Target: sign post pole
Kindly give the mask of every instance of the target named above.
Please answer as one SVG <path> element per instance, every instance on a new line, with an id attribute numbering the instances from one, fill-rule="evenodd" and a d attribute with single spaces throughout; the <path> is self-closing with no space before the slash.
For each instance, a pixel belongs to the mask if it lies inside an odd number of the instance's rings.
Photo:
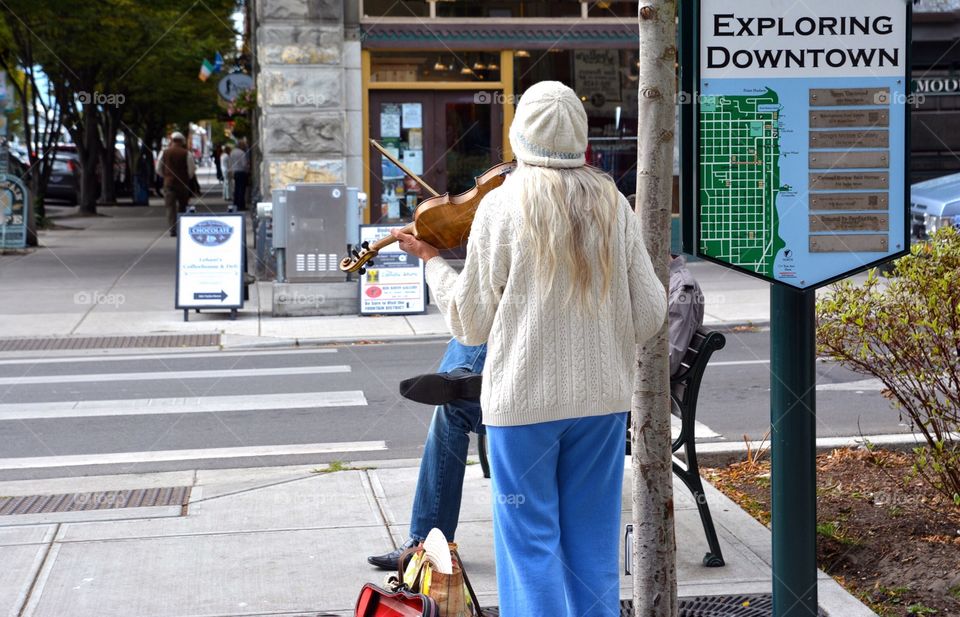
<path id="1" fill-rule="evenodd" d="M 773 617 L 813 617 L 818 614 L 816 552 L 815 289 L 908 253 L 910 243 L 908 167 L 909 139 L 911 3 L 900 0 L 806 0 L 797 4 L 775 0 L 693 0 L 681 14 L 683 42 L 681 79 L 693 72 L 692 110 L 682 117 L 684 192 L 692 203 L 683 210 L 683 248 L 700 258 L 771 282 L 771 402 Z"/>
<path id="2" fill-rule="evenodd" d="M 783 285 L 772 285 L 771 294 L 771 469 L 773 588 L 773 617 L 814 617 L 818 615 L 816 549 L 815 412 L 815 294 L 813 290 L 799 290 Z"/>

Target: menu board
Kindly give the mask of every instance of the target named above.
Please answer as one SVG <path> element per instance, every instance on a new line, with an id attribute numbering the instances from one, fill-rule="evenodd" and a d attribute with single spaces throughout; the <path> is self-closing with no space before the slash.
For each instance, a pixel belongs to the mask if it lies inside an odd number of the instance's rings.
<path id="1" fill-rule="evenodd" d="M 232 214 L 211 214 L 181 215 L 177 221 L 177 252 L 176 309 L 198 308 L 243 308 L 244 240 L 244 218 L 242 213 Z"/>

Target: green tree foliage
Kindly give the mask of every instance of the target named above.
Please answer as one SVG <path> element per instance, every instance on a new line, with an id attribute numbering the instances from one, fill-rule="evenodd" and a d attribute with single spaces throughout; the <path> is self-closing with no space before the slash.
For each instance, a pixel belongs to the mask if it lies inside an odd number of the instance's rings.
<path id="1" fill-rule="evenodd" d="M 915 472 L 936 488 L 949 500 L 960 506 L 960 373 L 960 234 L 952 227 L 940 229 L 927 243 L 914 244 L 909 255 L 897 261 L 893 272 L 883 278 L 872 272 L 866 282 L 859 286 L 844 280 L 817 304 L 819 352 L 852 369 L 879 379 L 885 386 L 884 394 L 893 400 L 926 442 L 915 450 Z"/>
<path id="2" fill-rule="evenodd" d="M 128 141 L 156 146 L 167 125 L 180 125 L 214 116 L 218 112 L 214 81 L 200 82 L 197 77 L 202 58 L 210 58 L 218 49 L 227 54 L 234 48 L 235 33 L 230 19 L 237 0 L 165 0 L 161 2 L 135 0 L 5 0 L 1 14 L 10 27 L 24 27 L 30 34 L 35 62 L 50 81 L 56 99 L 62 109 L 64 125 L 76 144 L 82 169 L 81 190 L 81 212 L 96 213 L 97 169 L 112 170 L 117 131 L 124 130 Z M 112 173 L 101 173 L 101 192 L 112 199 Z"/>

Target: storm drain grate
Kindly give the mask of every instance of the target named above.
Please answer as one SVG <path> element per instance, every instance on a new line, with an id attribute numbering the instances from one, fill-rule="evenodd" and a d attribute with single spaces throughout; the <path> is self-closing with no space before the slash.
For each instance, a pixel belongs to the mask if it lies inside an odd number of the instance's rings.
<path id="1" fill-rule="evenodd" d="M 173 487 L 60 494 L 0 497 L 0 515 L 40 514 L 66 512 L 161 506 L 183 506 L 187 504 L 190 496 L 190 487 Z"/>
<path id="2" fill-rule="evenodd" d="M 220 333 L 188 333 L 180 334 L 118 336 L 74 336 L 31 338 L 0 338 L 0 352 L 105 349 L 132 348 L 167 348 L 220 346 Z"/>
<path id="3" fill-rule="evenodd" d="M 772 613 L 772 596 L 768 594 L 752 594 L 750 595 L 713 596 L 704 596 L 679 598 L 678 617 L 770 617 Z M 621 617 L 633 617 L 632 600 L 622 600 L 620 613 Z M 483 609 L 484 617 L 499 617 L 498 607 Z M 821 608 L 819 615 L 826 615 Z"/>

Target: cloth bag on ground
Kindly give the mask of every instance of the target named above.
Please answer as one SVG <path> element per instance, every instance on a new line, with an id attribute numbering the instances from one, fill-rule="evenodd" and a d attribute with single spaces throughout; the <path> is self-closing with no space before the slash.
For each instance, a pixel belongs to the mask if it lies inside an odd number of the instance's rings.
<path id="1" fill-rule="evenodd" d="M 421 546 L 409 549 L 401 556 L 399 578 L 401 587 L 427 595 L 437 603 L 440 617 L 481 617 L 482 613 L 474 592 L 459 557 L 456 543 L 448 543 L 442 533 L 437 529 L 433 529 Z M 410 560 L 406 568 L 402 565 L 410 555 Z"/>

